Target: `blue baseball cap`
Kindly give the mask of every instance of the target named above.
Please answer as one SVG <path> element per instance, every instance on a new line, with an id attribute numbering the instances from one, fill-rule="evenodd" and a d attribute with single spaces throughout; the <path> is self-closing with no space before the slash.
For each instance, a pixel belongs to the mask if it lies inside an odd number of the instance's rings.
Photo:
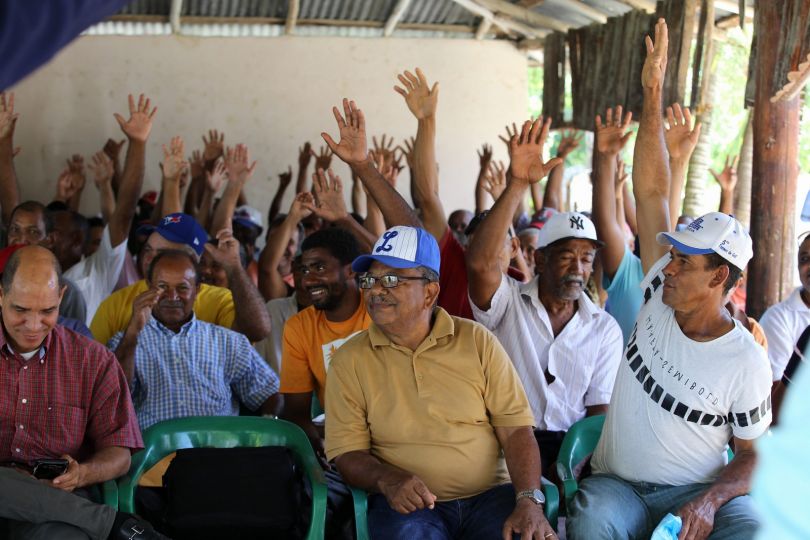
<path id="1" fill-rule="evenodd" d="M 438 245 L 434 237 L 424 229 L 405 226 L 395 226 L 385 231 L 375 244 L 370 254 L 361 256 L 355 259 L 352 264 L 352 270 L 356 272 L 366 272 L 375 260 L 395 268 L 411 268 L 423 266 L 432 270 L 438 274 L 440 270 L 440 254 Z"/>
<path id="2" fill-rule="evenodd" d="M 204 249 L 204 246 L 208 239 L 208 235 L 204 228 L 190 215 L 183 213 L 175 213 L 164 216 L 156 227 L 151 225 L 144 225 L 138 228 L 137 232 L 140 234 L 150 234 L 155 231 L 168 241 L 189 245 L 200 257 Z"/>

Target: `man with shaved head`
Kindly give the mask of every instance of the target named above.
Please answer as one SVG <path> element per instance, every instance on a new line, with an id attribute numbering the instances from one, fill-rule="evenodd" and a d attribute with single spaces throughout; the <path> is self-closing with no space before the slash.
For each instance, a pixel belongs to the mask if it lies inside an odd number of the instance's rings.
<path id="1" fill-rule="evenodd" d="M 57 324 L 60 302 L 65 290 L 59 264 L 52 252 L 40 246 L 29 246 L 16 251 L 6 264 L 0 287 L 0 321 L 3 331 L 0 337 L 0 465 L 0 536 L 16 538 L 105 538 L 122 528 L 139 524 L 134 519 L 80 499 L 86 487 L 116 478 L 129 470 L 131 452 L 143 446 L 123 372 L 113 354 L 99 344 Z M 68 462 L 65 471 L 51 480 L 34 480 L 35 464 L 40 459 L 63 459 Z M 128 534 L 127 538 L 150 537 Z"/>

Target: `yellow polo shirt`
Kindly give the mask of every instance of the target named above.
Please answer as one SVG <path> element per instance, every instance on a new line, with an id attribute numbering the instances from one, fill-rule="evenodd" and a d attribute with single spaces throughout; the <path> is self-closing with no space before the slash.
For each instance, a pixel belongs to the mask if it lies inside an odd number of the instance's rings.
<path id="1" fill-rule="evenodd" d="M 145 279 L 128 286 L 115 292 L 101 303 L 92 321 L 90 329 L 95 339 L 105 345 L 118 331 L 125 331 L 131 319 L 133 304 L 136 297 L 148 289 Z M 235 314 L 231 291 L 225 288 L 201 284 L 193 309 L 198 319 L 228 328 L 232 327 Z"/>
<path id="2" fill-rule="evenodd" d="M 329 460 L 350 451 L 367 450 L 381 460 L 418 476 L 441 501 L 469 497 L 510 480 L 493 427 L 533 426 L 534 419 L 522 385 L 508 356 L 493 334 L 476 322 L 451 316 L 437 307 L 432 331 L 415 351 L 393 344 L 375 324 L 342 345 L 334 355 L 326 382 L 326 453 Z"/>

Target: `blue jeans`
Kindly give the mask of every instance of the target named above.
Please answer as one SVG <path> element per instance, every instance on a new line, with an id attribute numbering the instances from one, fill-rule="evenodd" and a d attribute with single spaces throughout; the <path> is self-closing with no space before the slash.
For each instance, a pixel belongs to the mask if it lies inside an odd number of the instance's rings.
<path id="1" fill-rule="evenodd" d="M 681 506 L 707 489 L 708 484 L 695 484 L 683 486 L 668 486 L 656 484 L 627 482 L 613 475 L 597 474 L 583 480 L 570 508 L 566 522 L 566 536 L 570 540 L 627 539 L 648 539 L 657 525 L 667 513 L 675 514 Z M 759 523 L 750 496 L 741 496 L 733 499 L 721 507 L 715 515 L 714 528 L 708 540 L 744 540 L 753 538 Z"/>
<path id="2" fill-rule="evenodd" d="M 515 507 L 515 493 L 511 484 L 505 484 L 491 489 L 473 497 L 436 503 L 433 510 L 425 509 L 412 512 L 408 514 L 401 514 L 392 509 L 383 495 L 379 494 L 370 495 L 368 501 L 368 525 L 372 540 L 450 540 L 454 539 L 475 540 L 498 540 L 502 538 L 502 530 L 504 523 Z"/>

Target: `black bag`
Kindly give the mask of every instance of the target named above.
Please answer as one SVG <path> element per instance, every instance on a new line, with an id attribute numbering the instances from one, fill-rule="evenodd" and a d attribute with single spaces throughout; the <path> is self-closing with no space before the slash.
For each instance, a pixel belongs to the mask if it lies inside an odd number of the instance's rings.
<path id="1" fill-rule="evenodd" d="M 179 450 L 162 479 L 168 499 L 165 521 L 171 536 L 177 539 L 188 538 L 202 539 L 213 538 L 301 538 L 309 523 L 308 510 L 302 502 L 304 484 L 301 472 L 290 450 L 284 447 L 262 447 L 258 448 L 198 448 Z"/>

